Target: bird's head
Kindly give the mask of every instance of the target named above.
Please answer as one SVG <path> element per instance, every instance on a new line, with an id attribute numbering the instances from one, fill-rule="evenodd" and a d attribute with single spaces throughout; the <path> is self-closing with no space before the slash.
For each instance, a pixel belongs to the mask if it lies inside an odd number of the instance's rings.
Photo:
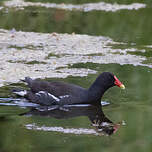
<path id="1" fill-rule="evenodd" d="M 98 84 L 104 86 L 107 88 L 114 87 L 112 86 L 117 86 L 122 89 L 125 89 L 125 87 L 121 81 L 113 74 L 109 72 L 103 72 L 102 75 L 101 73 L 97 79 L 98 81 L 97 82 L 102 84 Z"/>

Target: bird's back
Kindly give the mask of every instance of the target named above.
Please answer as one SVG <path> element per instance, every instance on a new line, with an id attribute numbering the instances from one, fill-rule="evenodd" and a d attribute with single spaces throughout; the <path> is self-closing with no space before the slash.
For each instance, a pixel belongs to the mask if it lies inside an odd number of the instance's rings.
<path id="1" fill-rule="evenodd" d="M 33 80 L 32 79 L 29 81 L 24 80 L 27 82 L 29 87 L 33 93 L 36 93 L 40 91 L 47 91 L 49 93 L 53 94 L 53 95 L 58 97 L 59 96 L 69 95 L 76 96 L 81 96 L 85 94 L 86 94 L 87 90 L 86 89 L 76 85 L 72 84 L 70 84 L 62 82 L 49 82 L 45 81 Z"/>

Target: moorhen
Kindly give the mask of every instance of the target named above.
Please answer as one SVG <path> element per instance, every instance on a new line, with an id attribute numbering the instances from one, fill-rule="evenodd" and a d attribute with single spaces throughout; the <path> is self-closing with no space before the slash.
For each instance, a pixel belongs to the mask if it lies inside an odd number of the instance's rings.
<path id="1" fill-rule="evenodd" d="M 22 80 L 27 83 L 30 90 L 17 90 L 13 91 L 16 95 L 22 96 L 29 100 L 31 102 L 46 106 L 55 105 L 60 105 L 79 104 L 96 104 L 100 105 L 101 103 L 101 99 L 105 91 L 110 88 L 114 86 L 117 86 L 125 90 L 125 86 L 119 81 L 115 75 L 109 72 L 103 72 L 103 73 L 99 75 L 92 85 L 87 89 L 81 87 L 73 84 L 70 84 L 62 82 L 51 82 L 36 80 L 34 80 L 29 77 L 25 77 L 25 80 Z"/>

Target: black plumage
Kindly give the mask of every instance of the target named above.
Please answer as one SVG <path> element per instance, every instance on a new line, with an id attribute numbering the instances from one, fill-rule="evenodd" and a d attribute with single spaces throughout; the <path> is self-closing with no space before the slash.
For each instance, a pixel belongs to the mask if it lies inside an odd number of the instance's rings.
<path id="1" fill-rule="evenodd" d="M 106 90 L 116 85 L 115 81 L 116 81 L 115 77 L 112 73 L 108 72 L 103 72 L 103 73 L 99 75 L 92 85 L 88 89 L 72 84 L 70 84 L 62 82 L 51 82 L 36 80 L 34 80 L 28 77 L 26 77 L 24 81 L 27 83 L 30 90 L 25 92 L 24 97 L 27 99 L 31 102 L 36 103 L 43 105 L 55 105 L 60 104 L 58 105 L 78 104 L 101 104 L 101 98 Z M 13 92 L 15 93 L 19 95 L 21 94 L 18 92 Z M 117 81 L 121 82 L 118 80 L 117 80 Z"/>

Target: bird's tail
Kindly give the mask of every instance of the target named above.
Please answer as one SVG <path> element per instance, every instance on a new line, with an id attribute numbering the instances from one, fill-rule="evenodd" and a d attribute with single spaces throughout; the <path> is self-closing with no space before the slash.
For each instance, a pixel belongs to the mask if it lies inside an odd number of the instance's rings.
<path id="1" fill-rule="evenodd" d="M 33 80 L 29 77 L 24 77 L 26 78 L 21 80 L 21 81 L 26 83 L 30 86 Z"/>
<path id="2" fill-rule="evenodd" d="M 27 91 L 22 89 L 20 89 L 16 88 L 18 89 L 13 89 L 12 92 L 17 95 L 24 97 L 27 93 Z"/>

